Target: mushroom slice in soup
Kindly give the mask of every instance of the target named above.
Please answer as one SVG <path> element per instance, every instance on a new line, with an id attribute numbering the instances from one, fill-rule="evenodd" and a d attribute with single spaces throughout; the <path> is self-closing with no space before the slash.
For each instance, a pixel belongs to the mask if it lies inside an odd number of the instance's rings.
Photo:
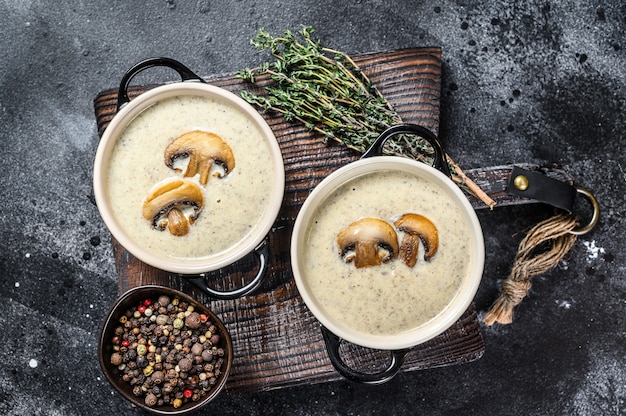
<path id="1" fill-rule="evenodd" d="M 219 164 L 224 169 L 224 174 L 216 173 L 215 176 L 221 177 L 227 175 L 235 168 L 235 159 L 231 148 L 219 135 L 212 133 L 199 130 L 195 130 L 183 134 L 170 143 L 167 147 L 164 154 L 165 164 L 169 167 L 178 171 L 183 170 L 173 166 L 176 159 L 188 157 L 189 158 L 187 166 L 183 174 L 184 177 L 192 177 L 199 173 L 200 176 L 200 183 L 204 186 L 208 183 L 210 171 L 214 163 Z"/>
<path id="2" fill-rule="evenodd" d="M 390 224 L 383 220 L 376 218 L 363 218 L 352 223 L 338 234 L 337 238 L 340 254 L 346 263 L 354 262 L 355 267 L 359 268 L 379 265 L 396 258 L 398 254 L 398 240 L 396 232 Z"/>
<path id="3" fill-rule="evenodd" d="M 177 178 L 170 178 L 159 183 L 153 187 L 149 195 L 144 201 L 142 209 L 142 214 L 145 219 L 151 222 L 153 227 L 160 230 L 168 229 L 171 234 L 178 236 L 186 235 L 189 230 L 189 225 L 194 223 L 203 207 L 203 198 L 201 188 L 196 184 L 188 180 Z M 185 211 L 191 210 L 191 214 L 185 215 Z"/>
<path id="4" fill-rule="evenodd" d="M 426 217 L 422 215 L 413 213 L 408 213 L 401 216 L 394 224 L 398 230 L 404 233 L 400 247 L 400 256 L 402 260 L 407 266 L 412 267 L 416 265 L 419 247 L 419 241 L 421 240 L 425 249 L 424 260 L 429 261 L 436 253 L 438 249 L 438 231 L 436 226 Z"/>

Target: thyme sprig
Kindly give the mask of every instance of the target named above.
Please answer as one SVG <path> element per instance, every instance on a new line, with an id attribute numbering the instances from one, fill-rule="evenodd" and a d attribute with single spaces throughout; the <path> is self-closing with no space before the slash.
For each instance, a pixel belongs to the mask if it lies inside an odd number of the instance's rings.
<path id="1" fill-rule="evenodd" d="M 257 68 L 240 71 L 235 75 L 254 84 L 257 75 L 267 74 L 277 85 L 266 88 L 267 96 L 261 96 L 245 91 L 241 92 L 242 97 L 247 101 L 258 106 L 265 111 L 281 112 L 287 121 L 299 120 L 308 129 L 321 134 L 325 141 L 334 140 L 360 152 L 365 151 L 381 132 L 390 126 L 401 122 L 399 115 L 348 55 L 335 50 L 323 47 L 312 39 L 313 28 L 304 25 L 297 34 L 291 31 L 285 31 L 282 37 L 274 37 L 262 28 L 251 42 L 258 51 L 268 50 L 277 60 L 272 63 L 266 62 Z M 416 139 L 405 143 L 389 143 L 391 153 L 423 158 L 428 146 Z"/>
<path id="2" fill-rule="evenodd" d="M 281 113 L 287 121 L 299 121 L 309 130 L 320 134 L 326 143 L 331 140 L 337 141 L 359 152 L 364 152 L 382 132 L 391 126 L 402 122 L 401 118 L 381 93 L 348 55 L 333 49 L 326 48 L 311 38 L 314 28 L 304 25 L 297 33 L 287 30 L 280 36 L 273 36 L 262 28 L 250 42 L 258 51 L 268 51 L 275 59 L 273 63 L 266 62 L 255 68 L 238 71 L 235 76 L 254 84 L 257 76 L 266 75 L 276 84 L 265 88 L 266 95 L 258 95 L 246 90 L 239 92 L 243 99 L 265 111 Z M 400 135 L 386 143 L 384 152 L 432 163 L 433 151 L 429 143 L 414 135 Z M 448 156 L 448 162 L 455 181 L 491 206 L 495 203 L 464 175 L 458 166 Z"/>

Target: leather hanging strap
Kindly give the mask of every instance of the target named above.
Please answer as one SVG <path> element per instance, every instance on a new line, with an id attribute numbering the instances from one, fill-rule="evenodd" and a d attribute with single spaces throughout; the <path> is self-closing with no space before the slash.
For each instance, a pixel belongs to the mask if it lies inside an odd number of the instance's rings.
<path id="1" fill-rule="evenodd" d="M 594 195 L 589 191 L 549 177 L 540 173 L 526 170 L 516 166 L 512 170 L 507 187 L 507 193 L 513 195 L 548 204 L 567 212 L 558 213 L 534 226 L 520 243 L 510 274 L 501 284 L 499 297 L 483 317 L 483 322 L 489 326 L 495 323 L 506 324 L 512 323 L 514 309 L 528 293 L 532 285 L 532 279 L 556 266 L 569 251 L 577 240 L 577 236 L 587 233 L 596 225 L 599 215 L 599 207 Z M 590 201 L 593 208 L 593 214 L 589 223 L 581 227 L 578 221 L 572 213 L 577 194 L 582 194 Z"/>
<path id="2" fill-rule="evenodd" d="M 565 211 L 571 215 L 577 192 L 575 187 L 565 182 L 551 178 L 541 173 L 527 170 L 514 165 L 507 187 L 507 193 L 513 195 L 548 204 Z"/>

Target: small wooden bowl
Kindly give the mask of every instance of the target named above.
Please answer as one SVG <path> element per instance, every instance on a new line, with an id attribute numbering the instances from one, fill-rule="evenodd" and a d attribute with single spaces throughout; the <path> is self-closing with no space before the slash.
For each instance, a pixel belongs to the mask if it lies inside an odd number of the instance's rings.
<path id="1" fill-rule="evenodd" d="M 204 406 L 216 397 L 224 387 L 231 369 L 233 361 L 233 351 L 232 340 L 226 328 L 220 319 L 204 305 L 185 293 L 166 287 L 151 285 L 133 288 L 121 296 L 110 309 L 106 316 L 100 331 L 98 350 L 99 363 L 106 378 L 118 392 L 135 406 L 156 414 L 165 415 L 181 415 L 198 409 Z M 157 407 L 150 407 L 144 403 L 144 399 L 133 394 L 133 386 L 122 379 L 122 372 L 116 366 L 111 363 L 111 356 L 115 352 L 112 340 L 115 335 L 115 329 L 120 326 L 120 318 L 130 309 L 137 306 L 146 299 L 156 299 L 161 295 L 167 295 L 172 299 L 176 298 L 193 306 L 195 311 L 206 315 L 217 328 L 220 336 L 219 347 L 224 350 L 224 362 L 221 367 L 221 372 L 217 377 L 217 381 L 206 394 L 197 401 L 190 401 L 177 408 L 170 404 Z"/>

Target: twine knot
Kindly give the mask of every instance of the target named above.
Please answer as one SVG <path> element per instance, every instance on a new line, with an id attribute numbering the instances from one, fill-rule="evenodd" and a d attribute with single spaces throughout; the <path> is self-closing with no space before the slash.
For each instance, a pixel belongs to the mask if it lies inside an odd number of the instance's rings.
<path id="1" fill-rule="evenodd" d="M 578 226 L 578 221 L 573 217 L 562 214 L 558 214 L 539 223 L 532 228 L 520 243 L 518 249 L 510 275 L 502 282 L 499 297 L 485 314 L 483 320 L 485 324 L 490 326 L 495 323 L 508 324 L 512 323 L 514 309 L 525 297 L 532 286 L 533 277 L 546 272 L 557 264 L 569 251 L 578 237 L 571 232 Z"/>

